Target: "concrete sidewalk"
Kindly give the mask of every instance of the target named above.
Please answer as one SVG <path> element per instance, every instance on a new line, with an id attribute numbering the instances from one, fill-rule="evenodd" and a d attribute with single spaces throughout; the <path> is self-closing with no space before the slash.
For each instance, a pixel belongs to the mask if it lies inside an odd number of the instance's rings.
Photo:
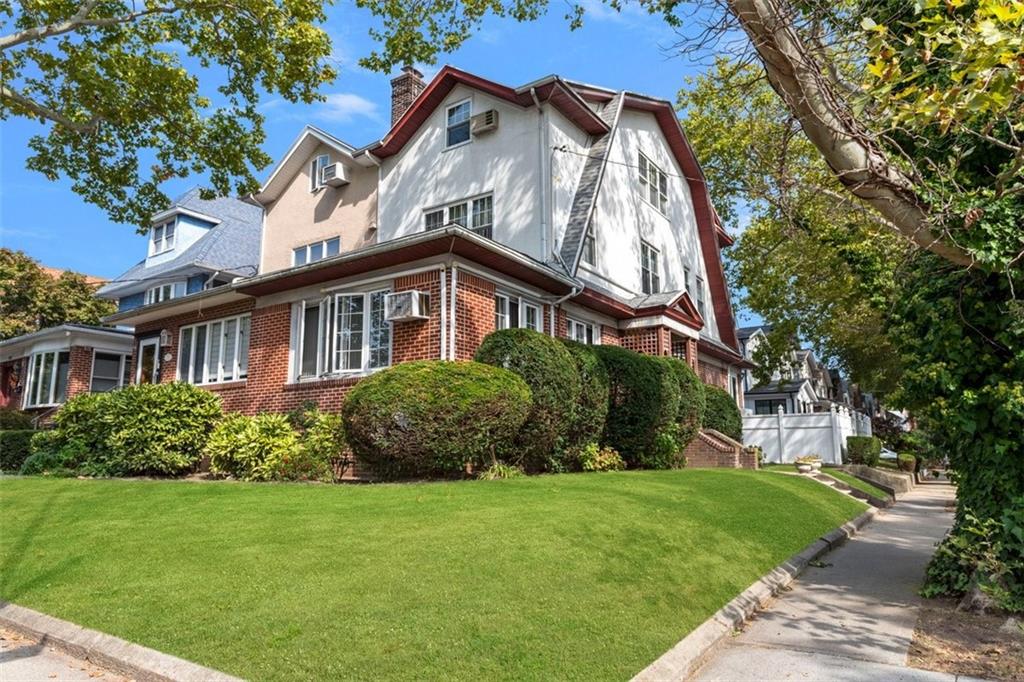
<path id="1" fill-rule="evenodd" d="M 953 675 L 906 668 L 906 659 L 922 599 L 917 596 L 926 564 L 954 518 L 946 508 L 954 502 L 954 489 L 948 485 L 922 485 L 900 497 L 898 504 L 883 513 L 844 546 L 822 557 L 823 567 L 810 567 L 770 608 L 754 617 L 743 633 L 726 643 L 694 678 L 703 681 L 826 680 L 844 682 L 891 680 L 911 682 L 950 681 L 959 679 Z"/>
<path id="2" fill-rule="evenodd" d="M 0 628 L 0 682 L 127 682 L 126 678 L 106 671 L 86 661 L 72 657 L 43 643 L 38 643 L 15 632 Z"/>

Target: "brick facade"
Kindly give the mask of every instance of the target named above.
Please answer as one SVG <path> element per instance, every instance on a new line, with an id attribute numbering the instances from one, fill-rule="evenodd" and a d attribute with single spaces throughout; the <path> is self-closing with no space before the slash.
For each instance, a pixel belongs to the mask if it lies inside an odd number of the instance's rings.
<path id="1" fill-rule="evenodd" d="M 420 290 L 429 293 L 429 319 L 400 322 L 392 324 L 392 364 L 416 360 L 440 358 L 441 350 L 441 326 L 440 321 L 441 311 L 441 271 L 434 271 L 399 277 L 394 280 L 392 291 Z"/>
<path id="2" fill-rule="evenodd" d="M 740 468 L 757 469 L 756 455 L 753 450 L 744 448 L 741 444 L 714 430 L 701 430 L 691 443 L 685 448 L 684 453 L 688 467 L 709 468 Z"/>
<path id="3" fill-rule="evenodd" d="M 471 360 L 486 336 L 495 330 L 495 287 L 494 283 L 464 271 L 458 271 L 456 278 L 456 351 L 454 360 Z"/>

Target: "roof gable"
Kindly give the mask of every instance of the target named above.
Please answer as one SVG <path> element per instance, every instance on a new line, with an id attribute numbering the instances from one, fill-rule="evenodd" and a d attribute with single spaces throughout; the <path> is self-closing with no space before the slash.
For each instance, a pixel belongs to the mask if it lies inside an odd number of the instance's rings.
<path id="1" fill-rule="evenodd" d="M 288 150 L 274 167 L 264 184 L 254 197 L 260 204 L 265 205 L 277 199 L 304 164 L 305 160 L 322 144 L 335 151 L 352 165 L 367 165 L 362 161 L 357 161 L 353 155 L 355 148 L 341 140 L 312 125 L 305 125 Z"/>

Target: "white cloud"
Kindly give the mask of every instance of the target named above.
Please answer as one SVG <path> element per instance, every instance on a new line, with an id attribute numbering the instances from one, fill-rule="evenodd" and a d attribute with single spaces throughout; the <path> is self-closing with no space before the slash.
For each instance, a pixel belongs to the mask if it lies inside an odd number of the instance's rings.
<path id="1" fill-rule="evenodd" d="M 379 118 L 379 114 L 377 104 L 359 95 L 352 93 L 331 93 L 326 95 L 326 100 L 322 103 L 317 105 L 313 113 L 313 117 L 321 120 L 342 123 L 348 122 L 360 117 L 374 120 Z"/>

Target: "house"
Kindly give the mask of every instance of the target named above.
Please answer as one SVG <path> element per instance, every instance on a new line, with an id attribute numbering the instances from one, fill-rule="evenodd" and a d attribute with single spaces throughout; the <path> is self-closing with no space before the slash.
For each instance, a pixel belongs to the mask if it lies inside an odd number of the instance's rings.
<path id="1" fill-rule="evenodd" d="M 800 348 L 795 338 L 784 367 L 774 373 L 768 382 L 758 383 L 750 371 L 744 370 L 741 375 L 745 399 L 744 408 L 747 414 L 764 415 L 775 414 L 781 406 L 785 413 L 807 413 L 829 409 L 829 405 L 835 402 L 838 394 L 834 379 L 829 370 L 817 360 L 811 350 Z M 768 324 L 738 328 L 737 333 L 741 350 L 748 360 L 753 361 L 756 350 L 772 329 Z"/>
<path id="2" fill-rule="evenodd" d="M 589 344 L 616 344 L 646 353 L 682 357 L 708 382 L 729 390 L 743 403 L 740 369 L 751 366 L 740 351 L 719 249 L 731 243 L 711 205 L 706 182 L 670 101 L 548 77 L 514 88 L 445 66 L 429 84 L 408 66 L 392 83 L 392 128 L 379 140 L 359 148 L 312 126 L 304 128 L 253 199 L 264 208 L 258 273 L 220 286 L 188 289 L 180 296 L 154 297 L 140 305 L 125 306 L 108 321 L 135 327 L 134 376 L 153 381 L 187 380 L 221 394 L 225 409 L 247 413 L 289 410 L 310 400 L 336 411 L 346 390 L 363 376 L 396 363 L 420 359 L 470 359 L 486 335 L 499 328 L 523 327 Z"/>
<path id="3" fill-rule="evenodd" d="M 62 404 L 69 398 L 82 393 L 109 391 L 129 383 L 129 371 L 133 346 L 133 333 L 128 330 L 73 324 L 65 324 L 0 341 L 0 406 L 26 410 L 41 416 Z"/>
<path id="4" fill-rule="evenodd" d="M 96 290 L 98 297 L 117 301 L 120 312 L 181 297 L 207 289 L 227 284 L 237 277 L 252 276 L 258 272 L 262 215 L 262 208 L 255 204 L 232 198 L 202 199 L 197 187 L 176 198 L 169 207 L 152 218 L 146 257 L 120 276 Z"/>

